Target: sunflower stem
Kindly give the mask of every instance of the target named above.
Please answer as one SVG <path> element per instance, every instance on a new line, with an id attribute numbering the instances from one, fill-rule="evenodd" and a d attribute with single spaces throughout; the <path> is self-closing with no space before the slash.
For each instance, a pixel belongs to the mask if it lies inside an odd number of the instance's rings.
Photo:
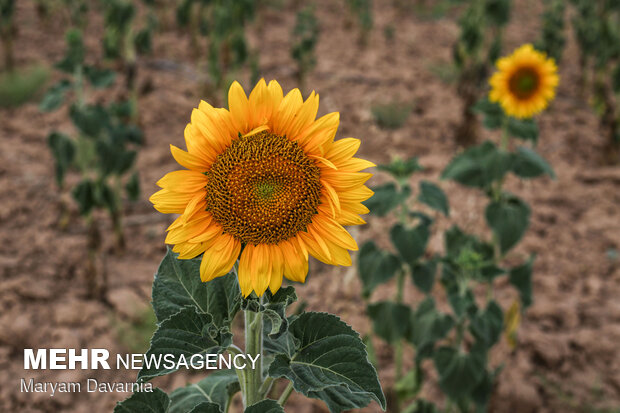
<path id="1" fill-rule="evenodd" d="M 246 408 L 259 402 L 263 397 L 261 390 L 263 385 L 262 366 L 262 355 L 263 339 L 262 334 L 263 320 L 261 311 L 255 312 L 248 309 L 244 310 L 245 318 L 245 336 L 246 344 L 245 353 L 251 356 L 258 356 L 257 360 L 252 369 L 252 363 L 248 363 L 244 371 L 242 391 L 244 404 Z"/>

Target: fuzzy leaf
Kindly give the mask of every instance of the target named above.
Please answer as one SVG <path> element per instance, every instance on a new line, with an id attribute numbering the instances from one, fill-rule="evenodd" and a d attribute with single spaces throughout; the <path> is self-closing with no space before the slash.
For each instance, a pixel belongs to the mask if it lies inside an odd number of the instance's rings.
<path id="1" fill-rule="evenodd" d="M 239 311 L 241 300 L 241 295 L 238 284 L 235 269 L 225 276 L 217 278 L 207 283 L 203 283 L 200 278 L 200 258 L 188 260 L 181 260 L 177 258 L 178 255 L 169 249 L 156 272 L 152 292 L 152 299 L 154 310 L 159 323 L 178 312 L 185 307 L 190 306 L 203 313 L 208 313 L 212 315 L 214 323 L 219 327 L 230 324 L 235 315 Z"/>
<path id="2" fill-rule="evenodd" d="M 151 345 L 145 356 L 145 361 L 138 375 L 138 380 L 147 381 L 153 378 L 171 373 L 176 371 L 176 363 L 182 356 L 187 359 L 196 354 L 218 354 L 231 344 L 232 335 L 225 328 L 219 329 L 213 324 L 213 318 L 210 314 L 200 313 L 196 307 L 187 307 L 160 323 L 151 340 Z M 162 363 L 165 355 L 173 355 L 175 366 L 168 368 Z M 162 362 L 158 365 L 153 363 L 149 366 L 145 363 L 147 361 L 161 358 Z"/>
<path id="3" fill-rule="evenodd" d="M 114 409 L 114 413 L 142 413 L 146 412 L 153 413 L 167 413 L 170 404 L 170 400 L 167 394 L 159 388 L 155 388 L 153 392 L 137 392 L 121 402 L 117 403 Z"/>
<path id="4" fill-rule="evenodd" d="M 240 388 L 237 376 L 234 370 L 222 370 L 210 374 L 205 378 L 194 384 L 190 384 L 185 387 L 179 388 L 173 391 L 170 395 L 171 403 L 169 413 L 184 413 L 206 402 L 216 406 L 215 412 L 224 411 L 228 411 L 228 403 L 231 396 L 238 392 Z"/>
<path id="5" fill-rule="evenodd" d="M 218 405 L 214 403 L 208 402 L 204 402 L 197 405 L 187 413 L 221 413 L 222 411 Z"/>
<path id="6" fill-rule="evenodd" d="M 277 354 L 269 369 L 269 375 L 274 378 L 285 377 L 292 381 L 295 390 L 309 397 L 322 399 L 332 412 L 364 407 L 374 399 L 385 409 L 385 399 L 374 368 L 368 361 L 366 349 L 358 334 L 336 316 L 330 314 L 309 312 L 301 315 L 291 323 L 288 333 L 296 340 L 297 344 L 293 355 Z"/>
<path id="7" fill-rule="evenodd" d="M 253 405 L 252 405 L 245 409 L 244 413 L 283 413 L 285 412 L 282 406 L 278 404 L 278 402 L 274 400 L 270 399 L 266 399 L 259 402 Z"/>

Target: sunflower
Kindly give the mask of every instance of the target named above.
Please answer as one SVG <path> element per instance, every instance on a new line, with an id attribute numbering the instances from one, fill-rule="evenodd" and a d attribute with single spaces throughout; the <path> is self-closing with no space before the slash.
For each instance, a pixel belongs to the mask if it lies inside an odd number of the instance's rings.
<path id="1" fill-rule="evenodd" d="M 373 166 L 371 162 L 353 157 L 360 144 L 358 138 L 334 139 L 339 123 L 339 112 L 331 113 L 316 119 L 320 96 L 312 92 L 304 102 L 300 90 L 294 89 L 284 96 L 281 86 L 274 80 L 267 84 L 261 79 L 248 97 L 239 83 L 233 82 L 228 95 L 229 109 L 215 108 L 203 101 L 193 112 L 184 133 L 187 151 L 171 145 L 172 157 L 186 169 L 168 173 L 156 183 L 162 188 L 149 198 L 159 212 L 181 214 L 169 227 L 165 243 L 172 244 L 180 259 L 190 259 L 202 254 L 200 273 L 202 281 L 206 282 L 228 273 L 239 258 L 238 277 L 242 294 L 246 297 L 254 291 L 259 297 L 269 288 L 273 294 L 281 287 L 283 276 L 293 281 L 304 282 L 308 271 L 308 255 L 313 256 L 326 264 L 349 266 L 352 262 L 348 250 L 357 250 L 357 244 L 343 226 L 364 224 L 359 215 L 369 211 L 362 203 L 374 193 L 364 185 L 372 174 L 359 172 Z"/>
<path id="2" fill-rule="evenodd" d="M 545 109 L 553 98 L 559 81 L 556 64 L 552 58 L 547 58 L 545 54 L 535 50 L 531 44 L 525 44 L 517 49 L 511 56 L 500 58 L 496 64 L 498 70 L 491 78 L 489 82 L 492 88 L 488 99 L 494 102 L 499 102 L 506 114 L 518 118 L 529 118 Z"/>

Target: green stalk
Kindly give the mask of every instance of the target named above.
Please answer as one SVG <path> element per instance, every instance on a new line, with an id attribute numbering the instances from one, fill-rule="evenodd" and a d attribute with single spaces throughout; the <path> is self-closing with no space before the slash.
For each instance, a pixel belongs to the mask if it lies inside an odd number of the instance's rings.
<path id="1" fill-rule="evenodd" d="M 395 344 L 395 348 L 394 361 L 396 366 L 395 379 L 396 383 L 400 381 L 403 376 L 403 368 L 402 364 L 403 354 L 403 344 L 402 340 L 398 340 Z M 405 284 L 406 270 L 404 267 L 398 272 L 397 279 L 397 288 L 395 298 L 396 303 L 402 304 L 404 299 L 404 290 Z M 399 219 L 401 224 L 405 227 L 407 220 L 408 210 L 406 204 L 406 200 L 402 200 Z M 398 400 L 397 411 L 400 411 L 400 400 Z M 400 187 L 404 188 L 404 182 L 399 182 Z"/>
<path id="2" fill-rule="evenodd" d="M 245 320 L 245 332 L 246 346 L 245 353 L 251 355 L 259 355 L 254 369 L 251 368 L 251 364 L 248 364 L 245 369 L 243 388 L 243 401 L 246 408 L 262 400 L 261 388 L 263 384 L 262 369 L 262 354 L 263 342 L 262 331 L 263 325 L 262 312 L 253 312 L 249 310 L 244 310 Z"/>
<path id="3" fill-rule="evenodd" d="M 293 389 L 293 383 L 289 381 L 288 385 L 287 386 L 281 396 L 279 397 L 278 402 L 281 406 L 284 406 L 289 397 L 292 393 Z"/>

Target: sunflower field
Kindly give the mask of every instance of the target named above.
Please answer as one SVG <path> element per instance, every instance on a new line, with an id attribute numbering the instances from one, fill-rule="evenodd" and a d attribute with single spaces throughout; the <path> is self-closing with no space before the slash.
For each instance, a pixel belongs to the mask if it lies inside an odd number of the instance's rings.
<path id="1" fill-rule="evenodd" d="M 620 413 L 620 2 L 609 0 L 81 0 L 0 0 L 0 333 L 0 412 L 218 413 L 341 412 L 440 413 Z"/>

